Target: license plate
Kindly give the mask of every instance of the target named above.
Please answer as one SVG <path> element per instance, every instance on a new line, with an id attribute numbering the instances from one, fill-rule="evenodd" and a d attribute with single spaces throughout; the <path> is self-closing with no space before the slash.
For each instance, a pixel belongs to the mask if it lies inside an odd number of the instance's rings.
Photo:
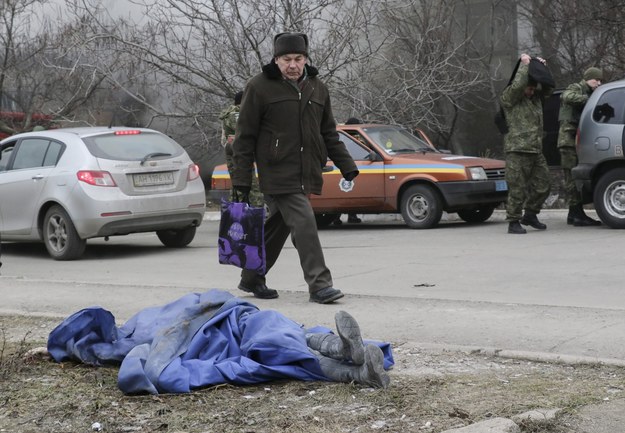
<path id="1" fill-rule="evenodd" d="M 495 181 L 496 191 L 506 191 L 508 190 L 507 183 L 505 180 L 497 180 Z"/>
<path id="2" fill-rule="evenodd" d="M 134 186 L 139 187 L 147 186 L 168 185 L 174 183 L 174 177 L 173 172 L 159 172 L 155 173 L 133 174 L 133 180 Z"/>

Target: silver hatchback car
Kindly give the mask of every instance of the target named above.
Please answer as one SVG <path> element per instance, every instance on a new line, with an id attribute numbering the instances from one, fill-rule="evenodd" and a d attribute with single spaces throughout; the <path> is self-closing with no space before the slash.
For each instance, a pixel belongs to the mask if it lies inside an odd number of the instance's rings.
<path id="1" fill-rule="evenodd" d="M 166 247 L 184 247 L 192 241 L 205 213 L 205 190 L 197 167 L 182 147 L 166 135 L 150 129 L 119 127 L 87 127 L 60 129 L 18 134 L 0 141 L 0 241 L 43 241 L 50 255 L 57 260 L 71 260 L 80 258 L 85 249 L 87 239 L 154 231 Z"/>

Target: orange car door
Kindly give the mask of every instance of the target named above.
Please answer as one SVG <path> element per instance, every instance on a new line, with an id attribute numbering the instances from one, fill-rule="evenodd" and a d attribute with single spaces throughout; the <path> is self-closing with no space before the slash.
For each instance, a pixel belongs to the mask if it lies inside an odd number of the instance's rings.
<path id="1" fill-rule="evenodd" d="M 351 183 L 344 180 L 338 168 L 329 160 L 323 173 L 324 184 L 321 196 L 311 196 L 311 203 L 316 212 L 344 212 L 362 210 L 380 207 L 384 204 L 384 163 L 378 155 L 344 133 L 340 132 L 339 136 L 358 167 L 360 174 Z"/>

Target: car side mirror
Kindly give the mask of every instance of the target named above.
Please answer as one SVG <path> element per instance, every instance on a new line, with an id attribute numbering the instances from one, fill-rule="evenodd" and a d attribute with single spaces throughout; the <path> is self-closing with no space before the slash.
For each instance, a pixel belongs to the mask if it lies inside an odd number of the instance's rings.
<path id="1" fill-rule="evenodd" d="M 369 154 L 363 159 L 374 162 L 377 161 L 381 161 L 382 159 L 382 157 L 375 152 L 374 151 L 370 151 Z"/>

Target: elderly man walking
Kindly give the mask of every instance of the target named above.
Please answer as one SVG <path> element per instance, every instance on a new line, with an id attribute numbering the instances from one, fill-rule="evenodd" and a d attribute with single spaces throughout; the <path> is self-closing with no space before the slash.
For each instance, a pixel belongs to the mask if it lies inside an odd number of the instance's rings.
<path id="1" fill-rule="evenodd" d="M 290 235 L 297 250 L 311 302 L 326 304 L 343 297 L 343 293 L 334 287 L 331 273 L 326 265 L 317 230 L 314 214 L 308 196 L 322 193 L 322 170 L 329 156 L 347 181 L 352 181 L 360 172 L 338 136 L 327 87 L 318 79 L 319 71 L 308 63 L 309 44 L 307 34 L 287 32 L 275 35 L 273 60 L 262 68 L 262 72 L 251 79 L 244 90 L 233 148 L 234 152 L 234 174 L 232 178 L 233 187 L 244 197 L 249 193 L 255 162 L 258 172 L 260 189 L 264 196 L 270 215 L 265 224 L 265 240 L 267 271 L 274 265 L 286 241 Z M 279 297 L 277 291 L 267 287 L 265 276 L 244 269 L 238 288 L 259 298 L 267 299 Z"/>

